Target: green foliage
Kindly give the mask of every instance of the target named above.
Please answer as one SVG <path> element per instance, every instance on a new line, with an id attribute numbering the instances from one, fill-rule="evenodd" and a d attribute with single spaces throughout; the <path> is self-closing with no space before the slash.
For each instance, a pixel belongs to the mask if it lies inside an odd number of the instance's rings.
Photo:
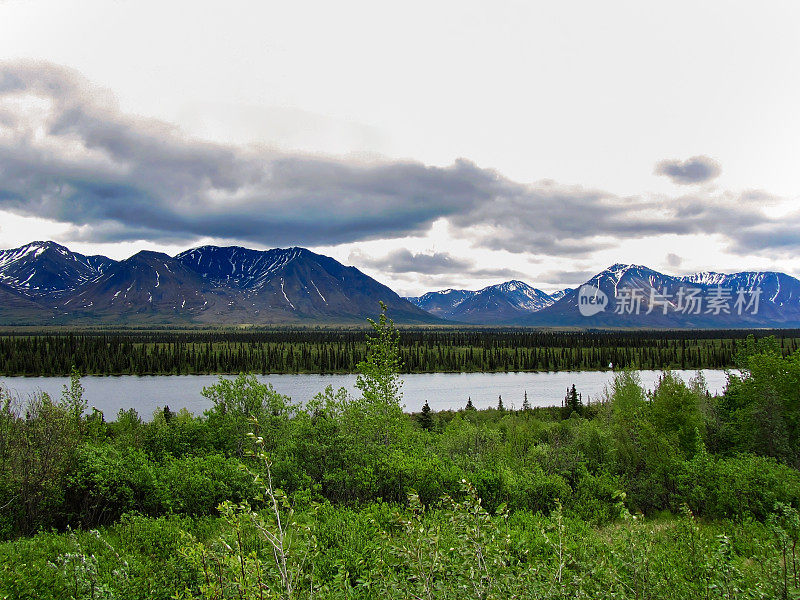
<path id="1" fill-rule="evenodd" d="M 447 425 L 439 439 L 439 446 L 442 454 L 459 466 L 467 468 L 471 465 L 478 465 L 496 452 L 500 444 L 502 435 L 498 430 L 488 427 L 481 427 L 460 415 L 456 415 Z"/>
<path id="2" fill-rule="evenodd" d="M 797 544 L 800 537 L 800 517 L 796 508 L 777 501 L 775 505 L 775 510 L 768 519 L 768 524 L 775 538 L 776 544 L 781 555 L 781 570 L 779 582 L 782 598 L 788 598 L 790 586 L 795 591 L 800 590 L 800 577 L 798 573 L 797 554 Z"/>
<path id="3" fill-rule="evenodd" d="M 120 561 L 119 567 L 112 572 L 117 580 L 113 587 L 101 579 L 98 564 L 98 558 L 92 553 L 87 553 L 78 541 L 75 535 L 70 535 L 74 550 L 58 556 L 52 566 L 60 572 L 60 579 L 67 583 L 65 597 L 74 600 L 86 598 L 91 599 L 103 599 L 112 600 L 119 597 L 115 590 L 124 587 L 128 580 L 127 563 Z M 118 557 L 115 551 L 100 535 L 95 529 L 89 532 L 94 535 L 98 541 L 105 545 L 109 551 Z"/>
<path id="4" fill-rule="evenodd" d="M 361 421 L 360 432 L 366 443 L 377 443 L 387 446 L 401 442 L 407 423 L 402 411 L 402 383 L 399 376 L 401 363 L 398 355 L 399 333 L 394 327 L 393 322 L 387 317 L 387 306 L 381 302 L 381 314 L 378 321 L 369 320 L 374 333 L 367 336 L 367 359 L 357 364 L 358 374 L 355 385 L 361 392 L 361 397 L 353 402 L 350 412 L 357 412 Z"/>
<path id="5" fill-rule="evenodd" d="M 719 435 L 718 446 L 721 451 L 745 451 L 774 457 L 795 467 L 800 467 L 800 352 L 784 357 L 777 351 L 773 339 L 771 344 L 757 344 L 750 350 L 755 353 L 742 355 L 742 376 L 730 375 L 727 392 L 721 398 L 717 409 Z"/>
<path id="6" fill-rule="evenodd" d="M 405 511 L 396 513 L 395 534 L 382 533 L 388 550 L 379 561 L 372 590 L 381 597 L 392 598 L 431 598 L 449 597 L 502 598 L 514 584 L 514 573 L 510 565 L 511 540 L 506 525 L 509 512 L 502 506 L 494 519 L 483 507 L 475 489 L 463 480 L 464 499 L 457 502 L 446 496 L 434 518 L 426 518 L 427 509 L 415 494 L 410 494 L 408 507 Z"/>
<path id="7" fill-rule="evenodd" d="M 446 411 L 404 415 L 401 408 L 401 338 L 383 309 L 359 362 L 358 397 L 328 388 L 301 406 L 245 374 L 221 380 L 203 392 L 214 404 L 203 416 L 160 408 L 147 423 L 132 409 L 108 424 L 99 412 L 87 413 L 77 370 L 58 403 L 41 394 L 23 402 L 0 390 L 0 532 L 8 541 L 0 544 L 0 597 L 27 598 L 511 598 L 791 598 L 800 595 L 796 556 L 800 479 L 797 467 L 800 354 L 785 355 L 774 341 L 746 340 L 739 354 L 743 370 L 721 397 L 709 397 L 700 376 L 686 382 L 666 371 L 653 393 L 645 393 L 634 371 L 618 372 L 602 402 L 581 406 L 576 389 L 569 390 L 567 407 Z"/>
<path id="8" fill-rule="evenodd" d="M 704 422 L 701 412 L 701 396 L 697 391 L 690 389 L 685 382 L 671 372 L 667 371 L 663 373 L 651 399 L 650 418 L 661 435 L 670 439 L 672 446 L 680 450 L 684 456 L 691 456 L 702 439 Z"/>
<path id="9" fill-rule="evenodd" d="M 151 518 L 127 514 L 115 525 L 100 532 L 44 533 L 0 545 L 0 594 L 15 598 L 297 598 L 590 598 L 772 598 L 797 595 L 792 550 L 796 535 L 796 510 L 778 505 L 766 526 L 750 521 L 705 523 L 686 510 L 684 516 L 644 519 L 623 509 L 624 493 L 616 509 L 622 518 L 603 527 L 589 527 L 554 502 L 547 516 L 500 506 L 495 514 L 486 510 L 474 487 L 460 481 L 460 501 L 447 497 L 434 505 L 423 503 L 413 492 L 405 505 L 370 504 L 357 509 L 327 505 L 299 509 L 267 479 L 263 480 L 265 509 L 257 512 L 245 504 L 225 503 L 219 520 L 198 522 L 185 518 Z"/>
<path id="10" fill-rule="evenodd" d="M 107 429 L 110 429 L 109 433 L 114 444 L 120 447 L 141 447 L 143 444 L 143 440 L 146 428 L 136 409 L 131 408 L 127 410 L 120 409 L 113 424 Z"/>
<path id="11" fill-rule="evenodd" d="M 47 394 L 36 394 L 24 405 L 0 390 L 2 401 L 2 415 L 0 421 L 0 505 L 5 517 L 0 520 L 0 530 L 7 534 L 14 532 L 30 533 L 40 527 L 56 525 L 64 512 L 58 509 L 63 503 L 66 475 L 75 458 L 81 439 L 83 422 L 67 405 L 53 403 Z"/>
<path id="12" fill-rule="evenodd" d="M 32 540 L 22 540 L 12 545 L 6 545 L 0 549 L 0 592 L 11 598 L 19 599 L 56 600 L 112 599 L 129 597 L 126 591 L 129 583 L 128 564 L 98 531 L 92 530 L 87 532 L 68 532 L 64 535 L 40 534 Z"/>
<path id="13" fill-rule="evenodd" d="M 432 414 L 431 416 L 432 411 L 427 401 L 426 401 L 422 408 L 417 420 L 419 425 L 423 430 L 430 431 L 433 429 L 434 424 Z"/>
<path id="14" fill-rule="evenodd" d="M 216 514 L 217 507 L 224 501 L 243 502 L 253 497 L 257 491 L 252 479 L 247 472 L 243 470 L 241 462 L 233 458 L 227 458 L 218 454 L 212 454 L 203 456 L 187 456 L 179 458 L 168 457 L 160 471 L 160 482 L 162 486 L 166 504 L 175 512 L 192 515 L 207 515 Z"/>
<path id="15" fill-rule="evenodd" d="M 155 516 L 164 511 L 166 501 L 159 479 L 157 468 L 140 448 L 120 450 L 108 445 L 94 445 L 86 444 L 79 449 L 74 466 L 66 479 L 66 490 L 65 507 L 71 512 L 67 516 L 67 523 L 91 527 L 115 522 L 123 513 L 134 511 Z"/>
<path id="16" fill-rule="evenodd" d="M 764 520 L 771 513 L 776 502 L 800 507 L 800 473 L 768 457 L 745 455 L 733 457 L 717 457 L 702 451 L 685 464 L 679 476 L 677 495 L 680 501 L 686 503 L 695 514 L 717 518 L 753 518 Z"/>
<path id="17" fill-rule="evenodd" d="M 60 404 L 70 418 L 76 426 L 80 426 L 83 415 L 87 408 L 87 403 L 83 397 L 84 389 L 80 381 L 80 372 L 73 366 L 70 373 L 70 384 L 63 386 L 61 400 Z"/>
<path id="18" fill-rule="evenodd" d="M 256 419 L 260 424 L 261 432 L 272 444 L 274 439 L 278 439 L 286 423 L 295 413 L 297 409 L 290 399 L 275 392 L 271 385 L 259 383 L 254 375 L 241 374 L 234 380 L 220 377 L 218 383 L 203 390 L 202 395 L 213 402 L 213 407 L 206 411 L 207 422 L 214 435 L 214 443 L 216 447 L 239 457 L 245 454 L 247 435 L 251 430 L 251 420 Z"/>
<path id="19" fill-rule="evenodd" d="M 392 505 L 380 502 L 361 506 L 357 509 L 326 503 L 316 507 L 310 522 L 311 531 L 321 552 L 316 555 L 313 566 L 314 572 L 320 582 L 337 582 L 346 589 L 351 589 L 360 583 L 369 582 L 375 554 L 380 551 L 380 532 L 394 522 L 393 515 L 395 511 Z"/>
<path id="20" fill-rule="evenodd" d="M 203 538 L 210 534 L 209 525 L 215 524 L 174 516 L 153 518 L 133 513 L 122 515 L 118 524 L 106 531 L 108 539 L 125 552 L 124 559 L 127 564 L 128 582 L 125 595 L 129 598 L 163 599 L 172 598 L 177 590 L 196 587 L 199 581 L 195 568 L 181 555 L 188 532 Z"/>
<path id="21" fill-rule="evenodd" d="M 399 404 L 401 399 L 399 371 L 401 366 L 398 354 L 399 338 L 399 332 L 395 329 L 392 321 L 387 317 L 387 306 L 381 302 L 381 314 L 378 321 L 367 319 L 373 329 L 373 335 L 367 335 L 367 359 L 359 363 L 357 367 L 359 374 L 355 385 L 360 390 L 367 401 L 388 404 Z"/>
<path id="22" fill-rule="evenodd" d="M 218 451 L 229 451 L 237 445 L 230 440 L 220 439 L 221 430 L 228 432 L 227 423 L 220 424 L 220 430 L 209 426 L 209 421 L 194 418 L 186 409 L 181 409 L 177 414 L 171 413 L 169 419 L 164 411 L 158 409 L 146 427 L 142 427 L 137 415 L 131 415 L 121 422 L 114 423 L 109 429 L 117 446 L 122 447 L 130 445 L 143 447 L 150 456 L 159 460 L 165 460 L 168 456 L 179 457 L 189 454 Z M 132 439 L 126 437 L 131 435 Z"/>
<path id="23" fill-rule="evenodd" d="M 584 406 L 581 397 L 577 391 L 574 383 L 568 391 L 564 402 L 565 416 L 568 417 L 573 414 L 582 415 Z"/>
<path id="24" fill-rule="evenodd" d="M 264 476 L 255 475 L 255 481 L 262 488 L 259 498 L 265 505 L 265 511 L 256 513 L 247 502 L 235 503 L 227 500 L 219 506 L 226 530 L 214 545 L 205 544 L 189 537 L 190 543 L 183 547 L 182 553 L 203 575 L 199 588 L 200 598 L 224 598 L 228 596 L 242 598 L 294 598 L 300 589 L 309 588 L 313 596 L 314 582 L 313 574 L 306 566 L 307 558 L 316 554 L 316 543 L 309 527 L 302 524 L 295 518 L 295 510 L 282 490 L 275 487 L 271 473 L 272 460 L 263 437 L 252 435 L 258 449 L 255 455 L 264 465 Z M 260 552 L 261 545 L 267 546 Z M 252 425 L 258 426 L 254 419 Z"/>
<path id="25" fill-rule="evenodd" d="M 522 407 L 522 410 L 526 412 L 530 410 L 531 408 L 530 401 L 529 403 L 527 391 L 525 389 L 524 396 Z"/>

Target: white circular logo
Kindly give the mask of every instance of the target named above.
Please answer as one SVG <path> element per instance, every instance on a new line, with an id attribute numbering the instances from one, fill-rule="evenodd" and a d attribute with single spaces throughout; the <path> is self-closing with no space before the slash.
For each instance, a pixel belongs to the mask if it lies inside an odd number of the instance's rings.
<path id="1" fill-rule="evenodd" d="M 608 298 L 606 294 L 595 286 L 586 284 L 580 287 L 578 295 L 578 307 L 581 315 L 585 317 L 592 316 L 600 312 L 604 312 L 608 305 Z"/>

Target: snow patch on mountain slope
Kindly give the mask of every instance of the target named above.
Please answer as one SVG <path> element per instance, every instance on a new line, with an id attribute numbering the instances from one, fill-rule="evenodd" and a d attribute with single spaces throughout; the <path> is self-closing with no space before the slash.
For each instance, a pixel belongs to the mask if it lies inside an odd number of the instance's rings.
<path id="1" fill-rule="evenodd" d="M 283 295 L 283 296 L 287 302 L 291 307 L 294 310 L 296 310 L 295 306 L 291 302 L 286 294 L 284 286 L 284 280 L 281 276 L 280 280 L 281 286 L 281 291 Z"/>

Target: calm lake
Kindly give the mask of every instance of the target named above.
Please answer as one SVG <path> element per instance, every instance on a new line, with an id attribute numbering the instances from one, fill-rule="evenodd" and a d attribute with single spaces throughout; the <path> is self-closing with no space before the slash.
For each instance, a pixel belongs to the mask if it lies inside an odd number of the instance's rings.
<path id="1" fill-rule="evenodd" d="M 403 376 L 403 403 L 407 412 L 419 411 L 427 400 L 434 411 L 463 408 L 470 397 L 477 408 L 495 407 L 501 395 L 506 408 L 521 407 L 526 392 L 531 406 L 547 406 L 560 405 L 568 387 L 574 384 L 585 400 L 597 401 L 614 376 L 612 371 L 564 371 L 560 372 L 506 373 L 409 374 Z M 211 405 L 201 394 L 202 389 L 215 383 L 219 377 L 211 375 L 186 375 L 181 376 L 135 376 L 83 377 L 82 381 L 88 405 L 103 411 L 107 420 L 113 420 L 120 408 L 135 408 L 143 418 L 149 419 L 155 410 L 167 404 L 174 412 L 184 407 L 198 415 Z M 275 390 L 297 401 L 305 402 L 329 385 L 354 391 L 355 375 L 284 374 L 280 375 L 259 375 L 258 379 L 273 386 Z M 45 392 L 56 398 L 60 397 L 62 387 L 69 379 L 62 377 L 7 378 L 0 378 L 0 385 L 23 399 L 39 391 Z M 711 394 L 723 392 L 727 381 L 725 370 L 702 370 Z M 643 386 L 653 389 L 662 371 L 639 371 Z M 694 376 L 697 371 L 674 371 L 686 380 Z"/>

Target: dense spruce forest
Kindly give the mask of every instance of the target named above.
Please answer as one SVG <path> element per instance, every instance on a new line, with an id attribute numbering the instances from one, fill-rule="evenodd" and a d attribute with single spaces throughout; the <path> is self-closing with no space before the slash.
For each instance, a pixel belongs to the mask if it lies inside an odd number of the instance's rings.
<path id="1" fill-rule="evenodd" d="M 98 375 L 146 374 L 269 373 L 353 373 L 368 354 L 363 329 L 314 329 L 159 331 L 77 331 L 68 334 L 0 332 L 0 375 L 68 375 L 74 366 L 83 374 Z M 399 355 L 404 373 L 587 370 L 605 369 L 612 363 L 615 368 L 666 369 L 731 368 L 743 340 L 753 331 L 703 331 L 551 332 L 532 329 L 432 329 L 400 329 Z M 794 329 L 756 332 L 757 338 L 775 334 L 784 356 L 795 351 L 800 343 L 800 332 Z"/>
<path id="2" fill-rule="evenodd" d="M 797 547 L 800 531 L 800 352 L 787 353 L 776 338 L 738 340 L 732 361 L 741 369 L 721 396 L 709 396 L 700 375 L 686 382 L 666 371 L 654 392 L 645 393 L 633 371 L 618 372 L 604 402 L 583 407 L 577 394 L 570 394 L 563 408 L 508 410 L 503 408 L 403 414 L 398 397 L 401 389 L 399 335 L 383 314 L 364 343 L 356 396 L 329 388 L 302 406 L 244 373 L 204 389 L 213 406 L 201 415 L 162 409 L 148 422 L 130 408 L 108 423 L 100 412 L 87 413 L 78 371 L 58 399 L 39 394 L 23 402 L 0 390 L 0 538 L 0 597 L 20 599 L 165 599 L 576 598 L 800 598 Z M 681 338 L 626 334 L 614 338 L 614 348 L 681 346 Z M 722 348 L 732 340 L 707 338 L 703 348 Z M 494 343 L 522 333 L 494 334 Z M 605 338 L 589 336 L 577 348 Z M 112 339 L 86 335 L 84 342 Z M 13 338 L 32 345 L 38 338 Z"/>

